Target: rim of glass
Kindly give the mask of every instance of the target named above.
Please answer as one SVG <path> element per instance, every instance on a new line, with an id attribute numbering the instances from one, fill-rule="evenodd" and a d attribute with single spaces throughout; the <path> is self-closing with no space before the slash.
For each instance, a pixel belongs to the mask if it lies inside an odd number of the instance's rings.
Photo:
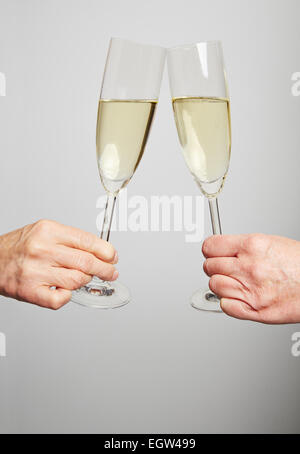
<path id="1" fill-rule="evenodd" d="M 222 41 L 220 40 L 209 40 L 207 41 L 202 41 L 196 42 L 189 44 L 187 44 L 176 46 L 171 47 L 166 50 L 169 52 L 179 50 L 189 49 L 194 47 L 200 44 L 208 44 L 212 45 L 221 46 L 222 48 Z"/>
<path id="2" fill-rule="evenodd" d="M 111 37 L 110 40 L 110 42 L 115 41 L 123 41 L 123 42 L 137 45 L 145 47 L 157 49 L 166 51 L 166 47 L 161 46 L 152 44 L 138 42 L 133 40 L 128 39 L 119 37 Z"/>

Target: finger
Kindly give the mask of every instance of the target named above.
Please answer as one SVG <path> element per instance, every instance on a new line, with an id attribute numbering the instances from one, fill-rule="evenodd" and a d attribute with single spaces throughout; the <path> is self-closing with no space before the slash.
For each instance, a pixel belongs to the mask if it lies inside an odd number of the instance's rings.
<path id="1" fill-rule="evenodd" d="M 72 294 L 70 290 L 59 288 L 54 290 L 50 290 L 50 287 L 46 286 L 40 286 L 36 292 L 36 297 L 35 304 L 51 309 L 56 310 L 60 308 L 70 301 Z"/>
<path id="2" fill-rule="evenodd" d="M 245 297 L 244 290 L 240 282 L 230 277 L 222 275 L 213 275 L 209 282 L 209 287 L 213 293 L 217 294 L 221 298 L 225 297 L 227 298 L 242 299 Z"/>
<path id="3" fill-rule="evenodd" d="M 112 244 L 106 241 L 99 238 L 95 235 L 89 232 L 84 231 L 76 228 L 67 226 L 63 226 L 60 230 L 60 235 L 58 239 L 59 244 L 82 250 L 90 253 L 103 260 L 107 262 L 115 262 L 117 258 L 116 252 Z"/>
<path id="4" fill-rule="evenodd" d="M 238 319 L 254 321 L 261 322 L 261 317 L 259 312 L 254 310 L 251 306 L 244 302 L 237 299 L 225 298 L 221 298 L 221 308 L 223 312 L 230 316 Z"/>
<path id="5" fill-rule="evenodd" d="M 209 276 L 216 274 L 220 274 L 230 276 L 237 274 L 238 270 L 238 259 L 235 257 L 219 257 L 217 258 L 209 258 L 204 262 L 203 267 L 204 272 Z"/>
<path id="6" fill-rule="evenodd" d="M 205 240 L 203 243 L 202 250 L 203 254 L 206 258 L 213 257 L 233 257 L 237 255 L 240 249 L 242 243 L 243 235 L 213 235 Z"/>
<path id="7" fill-rule="evenodd" d="M 84 273 L 78 270 L 63 268 L 53 267 L 51 273 L 51 277 L 49 276 L 51 280 L 52 286 L 64 289 L 71 290 L 75 290 L 85 285 L 91 281 L 92 276 Z"/>
<path id="8" fill-rule="evenodd" d="M 57 265 L 76 270 L 78 270 L 85 274 L 90 275 L 94 275 L 102 279 L 107 280 L 115 280 L 117 277 L 117 272 L 113 264 L 108 263 L 101 260 L 97 258 L 92 254 L 87 252 L 76 249 L 71 248 L 64 246 L 60 246 L 56 248 L 54 255 Z"/>

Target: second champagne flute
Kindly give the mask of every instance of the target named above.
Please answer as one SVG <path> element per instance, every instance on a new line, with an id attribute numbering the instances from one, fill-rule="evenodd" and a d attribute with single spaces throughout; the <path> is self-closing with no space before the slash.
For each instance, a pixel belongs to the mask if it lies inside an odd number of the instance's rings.
<path id="1" fill-rule="evenodd" d="M 222 234 L 221 228 L 217 197 L 221 191 L 228 171 L 231 148 L 231 133 L 229 99 L 224 66 L 221 42 L 215 41 L 213 42 L 204 42 L 168 49 L 168 68 L 173 107 L 177 129 L 185 160 L 190 171 L 205 197 L 208 197 L 213 234 Z M 201 289 L 194 293 L 191 299 L 192 306 L 197 309 L 221 312 L 219 298 L 208 289 Z"/>
<path id="2" fill-rule="evenodd" d="M 96 143 L 97 147 L 97 160 L 101 181 L 107 193 L 107 200 L 101 236 L 105 241 L 109 240 L 112 219 L 116 198 L 120 190 L 127 185 L 134 173 L 143 155 L 153 118 L 159 94 L 165 58 L 165 49 L 157 46 L 145 45 L 117 38 L 111 38 L 103 79 L 98 111 Z M 73 293 L 72 301 L 86 306 L 100 308 L 114 308 L 122 306 L 130 301 L 130 294 L 128 289 L 117 280 L 111 283 L 103 281 L 94 276 L 91 282 Z"/>

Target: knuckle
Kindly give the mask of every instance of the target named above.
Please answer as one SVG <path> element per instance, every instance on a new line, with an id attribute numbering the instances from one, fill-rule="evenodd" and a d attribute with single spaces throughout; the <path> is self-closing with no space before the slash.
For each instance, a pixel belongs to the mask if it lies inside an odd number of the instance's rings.
<path id="1" fill-rule="evenodd" d="M 25 246 L 25 250 L 28 255 L 36 257 L 42 255 L 44 251 L 42 246 L 40 242 L 33 237 L 31 237 L 27 239 Z"/>
<path id="2" fill-rule="evenodd" d="M 262 263 L 258 261 L 253 261 L 249 266 L 249 272 L 251 279 L 255 282 L 260 282 L 264 280 L 265 276 L 265 271 L 264 267 Z"/>
<path id="3" fill-rule="evenodd" d="M 83 231 L 79 231 L 78 236 L 78 240 L 83 250 L 91 250 L 93 247 L 95 240 L 93 235 L 91 234 L 87 234 L 87 233 Z"/>
<path id="4" fill-rule="evenodd" d="M 92 255 L 85 253 L 87 254 L 81 254 L 78 256 L 77 263 L 77 268 L 80 270 L 89 274 L 92 270 L 94 265 L 94 259 Z"/>
<path id="5" fill-rule="evenodd" d="M 52 229 L 55 224 L 55 222 L 47 219 L 39 219 L 34 225 L 34 229 L 36 233 L 47 233 Z"/>
<path id="6" fill-rule="evenodd" d="M 34 254 L 36 249 L 36 241 L 34 237 L 32 236 L 30 236 L 26 241 L 24 245 L 25 252 L 30 255 Z"/>
<path id="7" fill-rule="evenodd" d="M 92 280 L 92 276 L 90 275 L 83 274 L 82 277 L 81 282 L 81 286 L 83 286 L 87 284 Z"/>
<path id="8" fill-rule="evenodd" d="M 72 274 L 69 275 L 68 279 L 69 287 L 73 289 L 76 289 L 80 287 L 85 284 L 86 281 L 85 276 L 83 273 L 75 271 L 73 271 Z"/>
<path id="9" fill-rule="evenodd" d="M 252 254 L 257 255 L 258 255 L 264 252 L 268 246 L 269 243 L 267 235 L 259 233 L 256 233 L 248 235 L 245 241 L 245 247 L 246 251 Z"/>
<path id="10" fill-rule="evenodd" d="M 87 276 L 86 274 L 79 272 L 76 277 L 75 280 L 76 280 L 76 284 L 80 287 L 86 284 L 90 280 L 90 276 Z"/>

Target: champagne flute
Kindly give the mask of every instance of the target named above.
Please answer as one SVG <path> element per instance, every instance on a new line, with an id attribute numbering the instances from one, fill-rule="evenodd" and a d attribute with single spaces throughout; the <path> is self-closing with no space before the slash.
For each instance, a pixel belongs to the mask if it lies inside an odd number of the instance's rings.
<path id="1" fill-rule="evenodd" d="M 222 234 L 217 198 L 223 187 L 228 170 L 231 150 L 231 131 L 229 98 L 221 43 L 216 41 L 196 43 L 189 45 L 168 49 L 168 68 L 174 115 L 178 134 L 187 166 L 204 196 L 208 198 L 213 234 Z M 220 302 L 217 296 L 209 290 L 197 290 L 191 298 L 191 304 L 196 309 L 220 312 Z"/>
<path id="2" fill-rule="evenodd" d="M 102 230 L 101 238 L 108 241 L 110 236 L 110 231 L 116 198 L 120 190 L 126 186 L 132 177 L 143 155 L 157 104 L 165 59 L 165 49 L 157 46 L 145 45 L 113 37 L 110 42 L 103 78 L 98 110 L 96 141 L 98 167 L 101 181 L 107 193 L 107 199 Z M 106 309 L 120 307 L 130 302 L 130 291 L 117 280 L 111 283 L 103 281 L 94 276 L 90 283 L 72 293 L 72 301 L 86 306 Z"/>

